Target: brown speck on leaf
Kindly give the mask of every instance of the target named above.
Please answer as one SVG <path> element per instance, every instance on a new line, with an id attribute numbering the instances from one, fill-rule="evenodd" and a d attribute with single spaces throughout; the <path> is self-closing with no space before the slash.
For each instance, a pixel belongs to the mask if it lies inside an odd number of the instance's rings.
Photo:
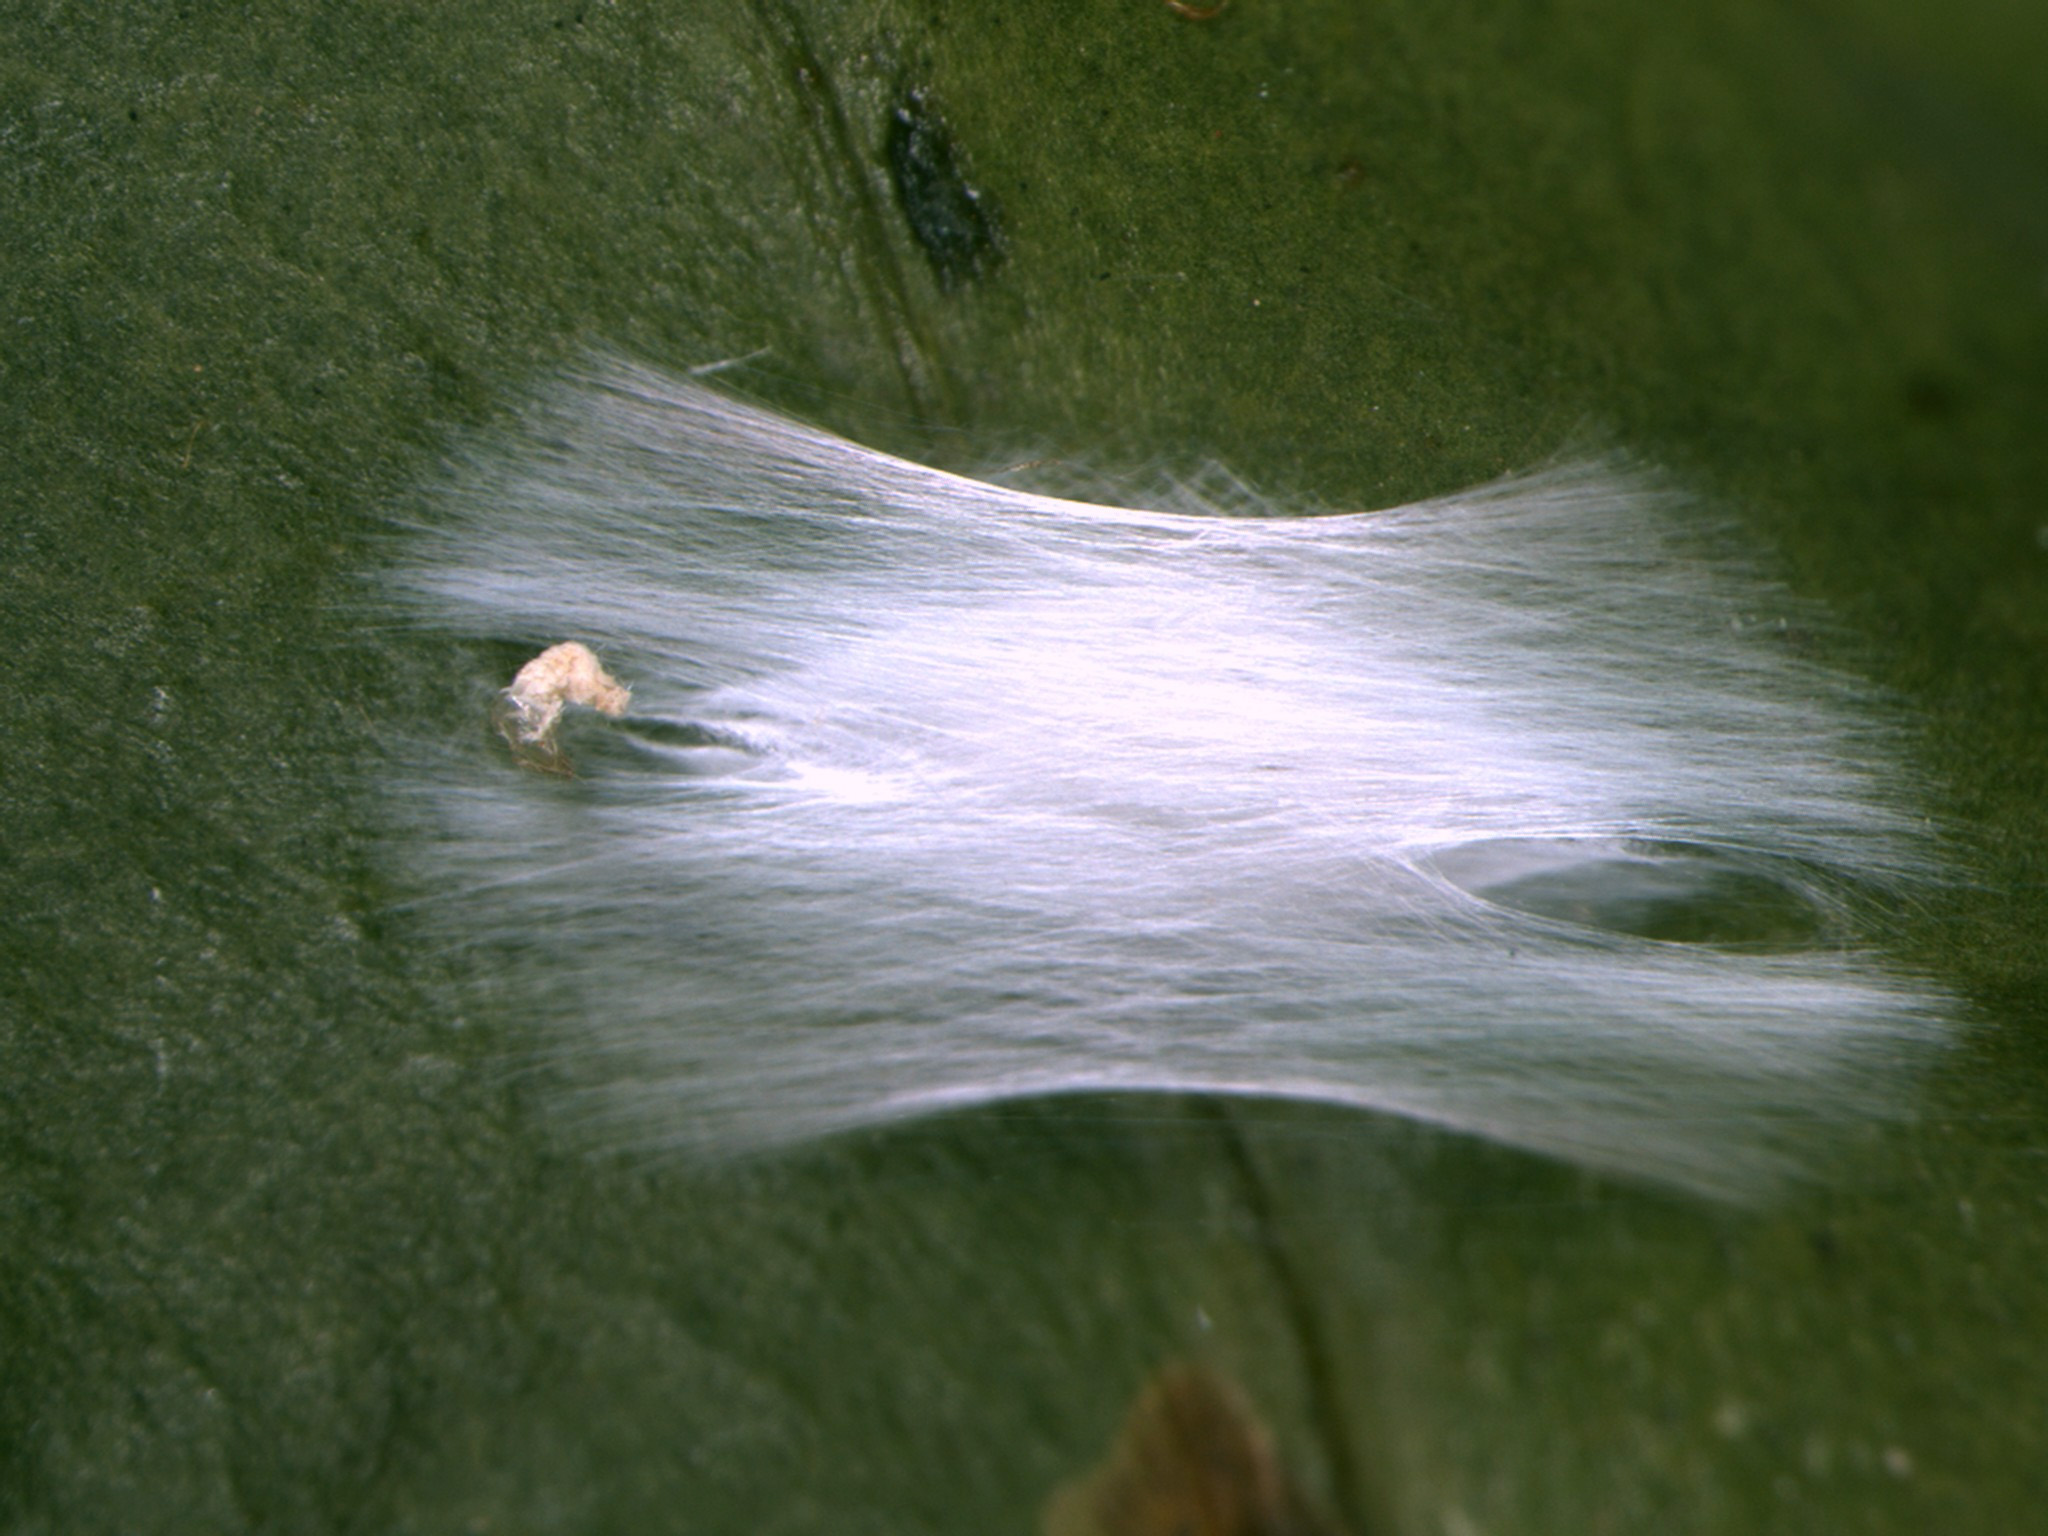
<path id="1" fill-rule="evenodd" d="M 1136 1398 L 1106 1458 L 1093 1471 L 1055 1491 L 1042 1520 L 1042 1536 L 1338 1536 L 1338 1529 L 1312 1511 L 1278 1459 L 1270 1436 L 1232 1385 L 1203 1368 L 1177 1363 L 1158 1372 Z"/>

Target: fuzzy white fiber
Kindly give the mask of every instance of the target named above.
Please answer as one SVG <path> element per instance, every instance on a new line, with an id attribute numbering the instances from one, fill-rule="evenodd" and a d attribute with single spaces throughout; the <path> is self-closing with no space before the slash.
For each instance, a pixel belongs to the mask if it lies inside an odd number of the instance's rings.
<path id="1" fill-rule="evenodd" d="M 752 1150 L 961 1105 L 1074 1091 L 1177 1090 L 1303 1098 L 1412 1117 L 1628 1175 L 1743 1198 L 1815 1164 L 1834 1132 L 1903 1106 L 1915 1063 L 1943 1035 L 1944 998 L 1880 957 L 1871 921 L 1936 873 L 1897 733 L 1869 690 L 1800 656 L 1805 612 L 1739 560 L 1693 504 L 1615 458 L 1560 467 L 1391 511 L 1319 516 L 1137 511 L 1025 493 L 897 460 L 679 378 L 611 361 L 549 392 L 511 428 L 475 446 L 405 543 L 390 591 L 423 624 L 535 650 L 577 640 L 633 691 L 627 719 L 565 721 L 570 780 L 450 751 L 416 770 L 430 828 L 412 837 L 442 931 L 497 953 L 617 1138 L 715 1152 Z"/>

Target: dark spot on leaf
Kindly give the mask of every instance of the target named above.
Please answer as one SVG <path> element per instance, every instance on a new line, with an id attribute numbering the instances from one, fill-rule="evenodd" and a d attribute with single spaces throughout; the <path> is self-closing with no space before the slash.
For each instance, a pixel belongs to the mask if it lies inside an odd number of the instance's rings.
<path id="1" fill-rule="evenodd" d="M 1953 415 L 1959 403 L 1957 390 L 1952 381 L 1930 371 L 1916 371 L 1905 377 L 1902 392 L 1907 409 L 1916 417 L 1929 420 L 1943 420 Z"/>
<path id="2" fill-rule="evenodd" d="M 923 89 L 910 89 L 892 111 L 887 133 L 886 152 L 890 175 L 910 230 L 929 260 L 941 288 L 948 292 L 985 276 L 1003 257 L 1002 237 L 992 204 L 964 178 L 949 134 Z"/>

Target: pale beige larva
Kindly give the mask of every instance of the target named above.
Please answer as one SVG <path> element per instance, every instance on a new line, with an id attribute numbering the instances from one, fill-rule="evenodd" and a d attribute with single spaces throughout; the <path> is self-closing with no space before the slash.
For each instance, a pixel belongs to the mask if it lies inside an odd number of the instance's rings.
<path id="1" fill-rule="evenodd" d="M 630 703 L 630 690 L 612 677 L 589 647 L 574 641 L 553 645 L 523 665 L 503 695 L 506 708 L 502 724 L 508 740 L 523 757 L 552 760 L 557 756 L 553 733 L 565 705 L 584 705 L 610 717 L 623 717 Z"/>

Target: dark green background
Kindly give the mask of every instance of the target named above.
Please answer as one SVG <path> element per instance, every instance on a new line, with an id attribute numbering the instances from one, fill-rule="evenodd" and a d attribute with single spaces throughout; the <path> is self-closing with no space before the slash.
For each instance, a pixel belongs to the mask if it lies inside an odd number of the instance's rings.
<path id="1" fill-rule="evenodd" d="M 2048 894 L 2048 47 L 2034 0 L 1752 0 L 1668 9 L 1619 0 L 1242 0 L 1204 24 L 1145 0 L 266 3 L 8 0 L 0 9 L 0 914 L 0 1522 L 7 1530 L 1029 1532 L 1052 1486 L 1097 1460 L 1139 1383 L 1166 1359 L 1200 1358 L 1243 1383 L 1309 1488 L 1360 1526 L 1415 1533 L 2024 1530 L 2048 1503 Z M 1870 1134 L 1816 1187 L 1762 1212 L 1711 1208 L 1415 1129 L 1331 1113 L 1123 1099 L 1012 1107 L 723 1170 L 588 1155 L 562 1130 L 508 999 L 407 921 L 385 799 L 393 741 L 460 727 L 486 675 L 468 651 L 360 619 L 383 517 L 412 508 L 452 444 L 597 344 L 676 368 L 753 354 L 732 383 L 875 444 L 962 467 L 1033 453 L 1138 473 L 1216 458 L 1283 499 L 1353 507 L 1446 490 L 1587 441 L 1627 443 L 1738 510 L 1768 558 L 1845 620 L 1840 656 L 1906 695 L 1964 882 L 1909 920 L 1897 946 L 1966 998 L 1968 1030 L 1923 1088 L 1917 1122 Z M 985 282 L 942 293 L 881 178 L 886 111 L 908 86 L 926 88 L 1006 231 L 1007 259 Z"/>

